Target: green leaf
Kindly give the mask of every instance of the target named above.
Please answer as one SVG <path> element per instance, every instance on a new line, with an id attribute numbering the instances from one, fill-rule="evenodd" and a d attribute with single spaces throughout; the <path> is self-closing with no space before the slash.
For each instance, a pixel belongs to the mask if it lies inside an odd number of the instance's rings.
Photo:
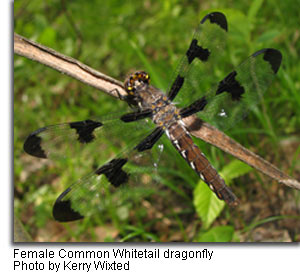
<path id="1" fill-rule="evenodd" d="M 231 242 L 233 237 L 234 232 L 234 228 L 231 226 L 218 226 L 212 228 L 208 231 L 199 235 L 197 242 Z"/>
<path id="2" fill-rule="evenodd" d="M 227 183 L 228 185 L 231 184 L 231 180 L 244 175 L 248 173 L 252 170 L 252 167 L 238 160 L 234 160 L 232 161 L 224 167 L 220 173 L 221 175 Z"/>
<path id="3" fill-rule="evenodd" d="M 210 226 L 223 209 L 225 205 L 224 201 L 219 200 L 216 196 L 209 188 L 206 184 L 200 181 L 199 182 L 194 191 L 194 205 L 196 209 L 197 214 L 199 215 L 203 223 L 203 227 L 206 229 Z"/>
<path id="4" fill-rule="evenodd" d="M 276 29 L 272 29 L 274 30 L 267 31 L 260 35 L 257 40 L 256 42 L 259 43 L 264 43 L 272 40 L 276 37 L 277 37 L 282 33 L 278 30 Z"/>

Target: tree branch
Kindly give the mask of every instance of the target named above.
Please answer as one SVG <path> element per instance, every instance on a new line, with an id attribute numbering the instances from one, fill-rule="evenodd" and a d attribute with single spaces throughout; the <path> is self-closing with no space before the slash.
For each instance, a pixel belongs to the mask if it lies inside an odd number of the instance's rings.
<path id="1" fill-rule="evenodd" d="M 14 52 L 19 55 L 23 56 L 32 60 L 37 61 L 56 70 L 68 75 L 84 83 L 101 90 L 109 95 L 117 97 L 117 91 L 122 95 L 126 95 L 125 91 L 123 88 L 123 83 L 107 76 L 89 67 L 74 59 L 57 52 L 53 49 L 49 48 L 25 38 L 15 33 L 14 34 Z"/>
<path id="2" fill-rule="evenodd" d="M 72 58 L 63 55 L 49 48 L 29 40 L 17 34 L 14 34 L 14 52 L 17 54 L 41 63 L 70 76 L 80 81 L 101 90 L 111 96 L 118 97 L 118 92 L 122 95 L 126 95 L 126 93 L 121 82 L 107 76 L 91 68 Z M 184 119 L 185 124 L 189 127 L 191 134 L 211 144 L 230 154 L 256 169 L 268 176 L 287 186 L 300 190 L 300 183 L 296 180 L 282 172 L 273 165 L 247 149 L 214 127 L 208 124 L 203 122 L 194 116 L 191 116 Z"/>

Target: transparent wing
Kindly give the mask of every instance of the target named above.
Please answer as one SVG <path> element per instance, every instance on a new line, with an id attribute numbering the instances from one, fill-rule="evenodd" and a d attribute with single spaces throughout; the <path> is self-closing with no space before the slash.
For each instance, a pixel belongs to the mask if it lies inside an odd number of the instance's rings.
<path id="1" fill-rule="evenodd" d="M 207 15 L 202 19 L 189 47 L 176 72 L 176 76 L 173 81 L 168 93 L 169 99 L 173 100 L 179 107 L 183 107 L 180 114 L 184 117 L 197 113 L 198 117 L 210 123 L 220 129 L 225 130 L 231 127 L 237 122 L 245 117 L 251 108 L 255 106 L 261 99 L 264 93 L 270 85 L 281 64 L 282 57 L 281 53 L 277 50 L 270 48 L 263 49 L 254 53 L 232 72 L 228 74 L 225 78 L 212 88 L 204 75 L 209 75 L 209 79 L 217 75 L 211 75 L 212 67 L 216 67 L 215 71 L 222 69 L 224 61 L 224 51 L 226 43 L 227 31 L 227 21 L 224 14 L 218 12 L 214 12 Z M 210 89 L 210 92 L 204 92 Z"/>
<path id="2" fill-rule="evenodd" d="M 24 147 L 25 151 L 34 156 L 42 158 L 53 158 L 74 156 L 88 146 L 93 147 L 87 150 L 98 157 L 97 163 L 99 167 L 94 169 L 91 173 L 74 183 L 63 192 L 57 199 L 53 208 L 53 215 L 56 220 L 61 221 L 71 221 L 80 219 L 87 215 L 100 212 L 105 209 L 110 205 L 116 205 L 132 196 L 132 194 L 144 189 L 144 184 L 150 183 L 151 177 L 155 176 L 156 161 L 160 156 L 160 150 L 158 142 L 164 132 L 160 127 L 155 127 L 151 121 L 145 120 L 140 120 L 132 122 L 123 122 L 129 117 L 133 117 L 131 113 L 118 118 L 103 118 L 99 120 L 88 120 L 55 125 L 42 128 L 30 134 L 25 142 Z M 123 143 L 127 147 L 120 152 L 113 153 L 106 157 L 101 156 L 107 145 L 112 145 L 113 142 L 119 151 Z M 132 184 L 137 184 L 129 190 L 123 190 Z"/>
<path id="3" fill-rule="evenodd" d="M 115 144 L 116 147 L 124 146 L 124 144 L 128 145 L 136 139 L 138 139 L 150 132 L 154 127 L 153 123 L 149 120 L 140 120 L 133 122 L 125 122 L 120 119 L 123 115 L 118 114 L 118 118 L 112 115 L 96 119 L 90 119 L 82 121 L 53 125 L 38 129 L 28 136 L 24 144 L 24 150 L 30 155 L 41 158 L 49 158 L 54 159 L 78 156 L 86 150 L 90 151 L 99 152 L 103 151 L 108 144 Z"/>
<path id="4" fill-rule="evenodd" d="M 138 142 L 134 142 L 134 147 L 128 147 L 120 153 L 104 163 L 92 173 L 79 180 L 65 190 L 57 199 L 53 208 L 53 215 L 56 220 L 62 222 L 78 220 L 86 216 L 90 216 L 94 214 L 98 214 L 112 206 L 117 207 L 130 199 L 131 203 L 135 198 L 141 198 L 141 196 L 153 193 L 152 187 L 147 187 L 155 177 L 156 171 L 155 159 L 160 158 L 160 141 L 156 138 L 151 137 L 152 141 L 151 146 L 149 140 L 145 142 L 152 134 Z M 149 146 L 144 144 L 147 142 Z M 145 149 L 141 149 L 142 145 Z"/>
<path id="5" fill-rule="evenodd" d="M 198 117 L 220 129 L 225 130 L 231 127 L 246 116 L 250 109 L 254 107 L 261 99 L 273 80 L 281 64 L 282 56 L 278 50 L 270 48 L 266 48 L 256 52 L 248 58 L 233 71 L 230 73 L 209 92 L 185 108 L 180 110 L 183 117 L 196 113 Z"/>
<path id="6" fill-rule="evenodd" d="M 197 29 L 196 30 L 190 45 L 186 53 L 175 72 L 175 76 L 169 89 L 168 94 L 169 98 L 178 104 L 179 107 L 183 107 L 200 98 L 204 91 L 208 89 L 206 83 L 207 77 L 204 75 L 212 75 L 213 68 L 218 67 L 222 67 L 225 47 L 227 38 L 227 21 L 225 15 L 219 12 L 214 12 L 205 16 L 201 21 Z"/>

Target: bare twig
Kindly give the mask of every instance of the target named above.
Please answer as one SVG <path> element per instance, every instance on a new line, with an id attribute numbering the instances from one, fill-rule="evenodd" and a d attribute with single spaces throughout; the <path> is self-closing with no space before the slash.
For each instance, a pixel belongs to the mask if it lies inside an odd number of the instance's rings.
<path id="1" fill-rule="evenodd" d="M 122 83 L 101 73 L 74 59 L 63 55 L 51 49 L 29 40 L 19 35 L 14 34 L 14 51 L 15 53 L 39 62 L 68 75 L 80 81 L 103 91 L 111 96 L 118 97 L 118 92 L 122 95 L 126 94 Z M 198 118 L 192 116 L 184 119 L 185 124 L 190 128 L 191 134 L 215 146 L 239 159 L 249 165 L 281 183 L 287 186 L 300 190 L 300 182 L 285 174 L 271 164 L 233 140 L 223 133 L 212 126 L 199 120 Z"/>
<path id="2" fill-rule="evenodd" d="M 61 72 L 70 76 L 84 83 L 94 87 L 103 91 L 112 96 L 117 97 L 117 91 L 122 95 L 126 95 L 125 91 L 121 82 L 107 76 L 83 64 L 75 59 L 68 57 L 49 48 L 25 38 L 17 34 L 14 34 L 14 52 L 17 54 L 41 63 Z"/>

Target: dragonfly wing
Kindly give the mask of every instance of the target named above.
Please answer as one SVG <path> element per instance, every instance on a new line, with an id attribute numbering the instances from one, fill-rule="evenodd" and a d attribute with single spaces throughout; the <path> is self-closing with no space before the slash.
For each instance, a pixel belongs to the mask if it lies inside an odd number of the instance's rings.
<path id="1" fill-rule="evenodd" d="M 201 96 L 201 92 L 199 82 L 201 82 L 203 89 L 205 87 L 204 83 L 207 77 L 203 75 L 212 74 L 213 68 L 222 64 L 225 51 L 228 27 L 226 18 L 224 14 L 219 12 L 214 12 L 205 16 L 201 21 L 195 33 L 188 49 L 185 55 L 182 59 L 175 73 L 175 76 L 169 89 L 168 95 L 169 99 L 175 102 L 181 106 L 187 105 L 196 100 Z"/>
<path id="2" fill-rule="evenodd" d="M 135 143 L 134 147 L 128 148 L 102 165 L 93 172 L 85 177 L 79 180 L 65 190 L 57 199 L 53 208 L 53 215 L 56 220 L 62 222 L 78 220 L 86 216 L 90 216 L 94 214 L 99 214 L 110 206 L 116 206 L 120 205 L 126 200 L 135 198 L 138 195 L 152 193 L 153 190 L 146 187 L 153 178 L 153 171 L 156 167 L 152 160 L 153 158 L 152 151 L 157 152 L 159 145 L 159 139 L 161 136 L 156 128 L 155 130 L 147 136 L 141 141 Z"/>
<path id="3" fill-rule="evenodd" d="M 207 122 L 224 131 L 231 127 L 246 116 L 250 109 L 254 108 L 257 103 L 260 102 L 265 92 L 272 82 L 281 64 L 282 56 L 278 50 L 270 48 L 266 48 L 256 52 L 248 58 L 233 71 L 226 76 L 217 86 L 186 108 L 181 109 L 181 113 L 183 117 L 196 113 L 198 117 Z"/>
<path id="4" fill-rule="evenodd" d="M 109 116 L 98 119 L 90 119 L 81 121 L 52 125 L 39 129 L 30 134 L 26 139 L 23 147 L 26 153 L 39 158 L 46 158 L 57 159 L 78 156 L 86 149 L 96 149 L 100 150 L 109 142 L 117 141 L 120 143 L 131 142 L 136 139 L 139 139 L 146 135 L 152 128 L 156 128 L 150 120 L 138 120 L 138 114 L 135 115 L 135 120 L 128 120 L 127 116 L 133 113 L 128 114 L 126 113 L 117 118 Z M 140 116 L 145 114 L 143 112 Z"/>
<path id="5" fill-rule="evenodd" d="M 87 215 L 91 215 L 102 211 L 110 205 L 113 204 L 117 205 L 128 198 L 132 193 L 144 188 L 143 184 L 150 181 L 151 176 L 146 173 L 152 173 L 156 166 L 153 162 L 153 152 L 157 152 L 159 144 L 158 142 L 164 131 L 159 128 L 155 128 L 142 139 L 135 138 L 123 151 L 107 161 L 90 174 L 79 180 L 65 190 L 57 199 L 53 208 L 53 215 L 56 220 L 61 222 L 78 220 Z M 129 191 L 128 186 L 131 186 Z M 122 190 L 116 190 L 120 188 Z"/>

